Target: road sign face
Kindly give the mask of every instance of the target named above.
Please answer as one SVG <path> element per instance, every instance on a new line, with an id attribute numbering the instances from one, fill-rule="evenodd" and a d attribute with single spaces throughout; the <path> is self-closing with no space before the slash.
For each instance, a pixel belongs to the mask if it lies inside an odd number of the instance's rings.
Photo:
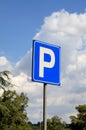
<path id="1" fill-rule="evenodd" d="M 34 40 L 33 43 L 33 49 L 32 53 L 33 57 L 32 62 L 33 63 L 32 66 L 32 80 L 35 81 L 44 83 L 49 84 L 53 84 L 60 85 L 60 52 L 61 48 L 58 46 L 53 45 L 46 43 Z"/>

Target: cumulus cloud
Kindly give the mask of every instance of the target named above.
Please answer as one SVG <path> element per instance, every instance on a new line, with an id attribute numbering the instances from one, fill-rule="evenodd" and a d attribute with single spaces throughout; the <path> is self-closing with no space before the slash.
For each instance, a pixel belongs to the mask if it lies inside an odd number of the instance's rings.
<path id="1" fill-rule="evenodd" d="M 15 74 L 18 74 L 22 72 L 30 76 L 31 78 L 31 72 L 32 66 L 31 68 L 32 60 L 32 50 L 33 49 L 29 50 L 26 54 L 21 60 L 16 63 L 14 71 Z"/>
<path id="2" fill-rule="evenodd" d="M 8 70 L 12 71 L 12 67 L 13 69 L 11 62 L 10 64 L 10 60 L 9 62 L 8 60 L 5 56 L 1 56 L 0 59 L 0 71 L 7 70 Z"/>
<path id="3" fill-rule="evenodd" d="M 60 10 L 62 11 L 52 13 L 51 16 L 49 16 L 44 19 L 44 23 L 41 27 L 40 31 L 35 35 L 34 39 L 35 39 L 47 42 L 53 43 L 53 44 L 61 46 L 61 78 L 62 86 L 59 88 L 54 88 L 56 87 L 49 88 L 48 102 L 49 108 L 52 108 L 51 112 L 51 114 L 54 109 L 56 110 L 54 112 L 60 113 L 59 110 L 62 110 L 61 113 L 63 113 L 63 117 L 69 113 L 71 113 L 75 110 L 73 110 L 76 105 L 85 103 L 86 93 L 85 94 L 86 88 L 85 80 L 86 78 L 86 41 L 85 43 L 86 37 L 86 21 L 85 23 L 86 17 L 86 13 L 80 14 L 74 13 L 70 13 L 64 10 Z M 64 113 L 64 109 L 66 110 Z M 60 109 L 57 108 L 60 107 Z M 53 107 L 52 105 L 53 103 Z M 62 108 L 63 105 L 63 109 Z"/>
<path id="4" fill-rule="evenodd" d="M 58 115 L 66 121 L 68 120 L 69 122 L 69 116 L 76 113 L 75 108 L 76 105 L 83 104 L 85 103 L 86 95 L 86 13 L 76 14 L 78 13 L 70 13 L 64 10 L 60 10 L 62 11 L 55 12 L 48 16 L 44 19 L 44 23 L 41 27 L 39 32 L 34 36 L 34 40 L 35 39 L 46 42 L 61 46 L 61 87 L 59 87 L 51 85 L 47 85 L 47 113 L 48 117 L 52 117 L 54 115 Z M 42 107 L 43 93 L 43 85 L 39 83 L 35 83 L 31 82 L 31 66 L 32 61 L 31 50 L 26 53 L 26 54 L 22 59 L 15 64 L 15 67 L 8 61 L 6 57 L 0 57 L 1 62 L 0 65 L 0 69 L 11 68 L 13 74 L 12 78 L 15 83 L 19 87 L 15 87 L 15 89 L 19 92 L 23 91 L 27 94 L 30 100 L 29 101 L 29 106 L 27 110 L 31 121 L 35 122 L 39 121 L 42 116 L 42 111 L 43 111 Z"/>

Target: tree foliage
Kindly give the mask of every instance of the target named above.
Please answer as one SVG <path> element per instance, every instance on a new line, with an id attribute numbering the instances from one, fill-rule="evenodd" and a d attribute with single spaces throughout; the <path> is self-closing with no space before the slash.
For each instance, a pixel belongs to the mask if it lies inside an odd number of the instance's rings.
<path id="1" fill-rule="evenodd" d="M 74 130 L 86 130 L 86 104 L 84 105 L 80 105 L 76 107 L 76 109 L 78 112 L 77 116 L 70 116 L 71 122 L 71 128 Z"/>
<path id="2" fill-rule="evenodd" d="M 25 111 L 25 109 L 27 106 L 28 98 L 23 94 L 25 93 L 21 93 L 19 96 L 15 91 L 12 91 L 8 90 L 7 92 L 6 90 L 0 98 L 0 130 L 31 130 L 31 129 L 28 123 L 27 119 L 27 115 Z"/>
<path id="3" fill-rule="evenodd" d="M 11 81 L 9 76 L 10 72 L 6 70 L 5 71 L 1 71 L 0 74 L 0 88 L 2 88 L 5 92 L 5 88 L 8 87 L 12 87 L 13 85 L 11 82 Z"/>
<path id="4" fill-rule="evenodd" d="M 56 116 L 52 117 L 52 118 L 47 120 L 47 130 L 66 130 L 65 126 L 66 128 L 66 124 L 63 122 L 61 122 L 61 118 L 57 117 L 59 116 Z"/>

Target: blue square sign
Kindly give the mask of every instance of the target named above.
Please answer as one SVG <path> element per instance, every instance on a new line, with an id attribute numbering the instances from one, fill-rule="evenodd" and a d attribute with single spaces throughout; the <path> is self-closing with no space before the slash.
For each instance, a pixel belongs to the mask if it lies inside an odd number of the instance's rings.
<path id="1" fill-rule="evenodd" d="M 35 40 L 33 40 L 33 47 L 32 56 L 33 54 L 32 58 L 33 56 L 32 63 L 33 63 L 32 66 L 32 80 L 35 81 L 44 83 L 49 84 L 53 84 L 60 85 L 60 52 L 61 48 L 58 46 L 53 45 L 46 43 Z"/>

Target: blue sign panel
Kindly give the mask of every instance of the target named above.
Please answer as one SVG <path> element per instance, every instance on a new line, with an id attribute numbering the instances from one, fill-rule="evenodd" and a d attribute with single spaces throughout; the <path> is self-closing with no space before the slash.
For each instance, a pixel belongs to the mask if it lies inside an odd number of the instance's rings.
<path id="1" fill-rule="evenodd" d="M 53 45 L 46 43 L 34 40 L 33 43 L 33 58 L 32 63 L 33 61 L 32 74 L 32 79 L 33 81 L 42 82 L 48 84 L 48 83 L 51 84 L 55 84 L 60 85 L 60 52 L 61 48 L 58 46 Z"/>

